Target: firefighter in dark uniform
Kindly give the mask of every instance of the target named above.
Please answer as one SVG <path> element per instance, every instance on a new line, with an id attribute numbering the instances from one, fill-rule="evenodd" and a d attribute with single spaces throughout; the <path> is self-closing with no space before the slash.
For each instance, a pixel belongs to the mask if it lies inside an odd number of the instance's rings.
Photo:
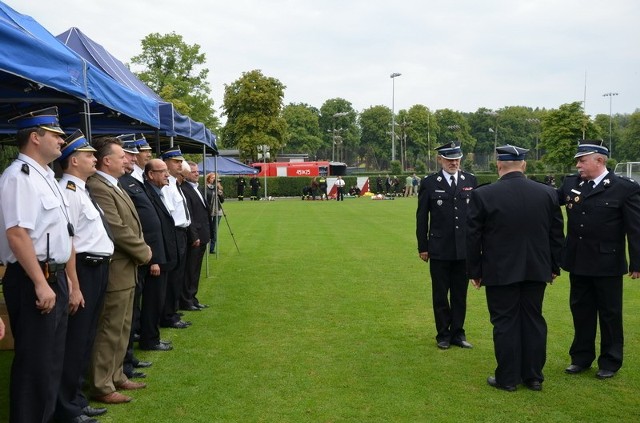
<path id="1" fill-rule="evenodd" d="M 551 282 L 560 272 L 559 262 L 564 238 L 562 212 L 554 189 L 547 185 L 525 178 L 527 150 L 511 145 L 496 148 L 498 173 L 500 177 L 496 183 L 479 187 L 471 193 L 467 223 L 467 264 L 469 277 L 476 288 L 485 287 L 488 308 L 493 329 L 494 352 L 497 363 L 494 376 L 490 376 L 487 381 L 490 386 L 508 391 L 515 391 L 521 382 L 530 390 L 541 391 L 544 377 L 542 372 L 546 359 L 547 325 L 542 313 L 543 300 L 547 282 Z"/>
<path id="2" fill-rule="evenodd" d="M 588 369 L 596 358 L 595 341 L 598 320 L 600 324 L 600 352 L 596 377 L 603 379 L 613 377 L 620 368 L 623 360 L 623 319 L 622 315 L 623 275 L 627 272 L 633 280 L 640 277 L 640 186 L 632 180 L 617 176 L 605 167 L 609 152 L 600 140 L 581 140 L 576 154 L 578 175 L 566 176 L 558 192 L 561 204 L 565 204 L 568 222 L 567 235 L 561 266 L 570 273 L 570 304 L 574 326 L 574 338 L 570 349 L 571 365 L 564 370 L 570 374 L 576 374 Z M 627 263 L 625 246 L 629 249 L 630 263 Z"/>
<path id="3" fill-rule="evenodd" d="M 251 194 L 251 200 L 253 201 L 257 201 L 259 200 L 259 196 L 258 192 L 261 186 L 260 181 L 257 176 L 257 175 L 254 174 L 250 180 Z"/>
<path id="4" fill-rule="evenodd" d="M 452 141 L 436 148 L 441 170 L 428 176 L 421 181 L 418 200 L 416 232 L 419 256 L 423 260 L 430 263 L 433 307 L 437 333 L 436 337 L 437 345 L 440 349 L 447 349 L 452 344 L 465 348 L 472 348 L 471 344 L 467 342 L 464 328 L 468 282 L 465 263 L 466 255 L 465 239 L 466 233 L 466 216 L 470 193 L 478 185 L 474 175 L 460 170 L 460 162 L 463 155 L 459 141 Z"/>
<path id="5" fill-rule="evenodd" d="M 60 156 L 64 133 L 59 126 L 57 108 L 51 107 L 10 119 L 17 125 L 18 157 L 4 172 L 0 178 L 0 239 L 0 260 L 7 266 L 3 280 L 3 290 L 15 343 L 15 352 L 10 374 L 9 419 L 11 423 L 48 422 L 52 420 L 62 374 L 67 323 L 69 293 L 66 272 L 75 275 L 75 255 L 72 246 L 73 227 L 69 220 L 68 203 L 54 177 L 54 172 L 47 165 Z"/>
<path id="6" fill-rule="evenodd" d="M 241 175 L 236 178 L 237 196 L 237 197 L 239 201 L 243 201 L 244 197 L 244 190 L 246 185 L 246 181 L 244 177 Z"/>

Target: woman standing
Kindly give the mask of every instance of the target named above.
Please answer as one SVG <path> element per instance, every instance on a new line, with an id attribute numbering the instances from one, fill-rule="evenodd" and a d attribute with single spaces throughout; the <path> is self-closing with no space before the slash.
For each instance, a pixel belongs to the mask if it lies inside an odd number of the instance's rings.
<path id="1" fill-rule="evenodd" d="M 222 204 L 224 201 L 223 187 L 217 180 L 216 173 L 209 173 L 206 177 L 206 183 L 205 187 L 206 191 L 206 197 L 208 204 L 211 222 L 210 227 L 210 232 L 211 238 L 209 250 L 210 254 L 216 253 L 215 252 L 217 237 L 217 230 L 223 214 Z"/>

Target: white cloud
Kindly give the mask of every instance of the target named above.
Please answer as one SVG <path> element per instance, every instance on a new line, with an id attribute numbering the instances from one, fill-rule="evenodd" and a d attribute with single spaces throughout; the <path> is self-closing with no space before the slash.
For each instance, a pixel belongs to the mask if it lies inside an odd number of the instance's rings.
<path id="1" fill-rule="evenodd" d="M 173 31 L 183 36 L 187 43 L 198 43 L 207 57 L 214 100 L 217 106 L 221 105 L 224 86 L 239 78 L 243 72 L 258 69 L 286 84 L 285 102 L 306 102 L 319 108 L 328 98 L 341 97 L 351 102 L 357 110 L 380 104 L 391 106 L 392 82 L 388 75 L 393 72 L 403 73 L 395 82 L 395 109 L 399 110 L 420 103 L 433 109 L 446 108 L 472 112 L 480 107 L 498 108 L 510 105 L 553 108 L 567 102 L 582 101 L 587 71 L 587 114 L 609 113 L 609 101 L 601 95 L 610 91 L 621 93 L 613 101 L 613 112 L 630 113 L 640 107 L 639 58 L 636 47 L 640 34 L 637 18 L 640 14 L 640 3 L 634 0 L 569 0 L 559 1 L 453 0 L 448 2 L 403 0 L 344 1 L 278 0 L 263 2 L 247 0 L 221 1 L 116 0 L 104 1 L 64 0 L 23 4 L 17 0 L 8 0 L 7 4 L 33 17 L 56 35 L 74 25 L 125 62 L 140 51 L 140 40 L 152 32 L 167 33 Z"/>

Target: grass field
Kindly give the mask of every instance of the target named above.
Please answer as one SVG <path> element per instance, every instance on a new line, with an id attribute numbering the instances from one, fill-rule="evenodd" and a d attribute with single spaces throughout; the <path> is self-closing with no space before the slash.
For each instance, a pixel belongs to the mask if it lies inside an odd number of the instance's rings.
<path id="1" fill-rule="evenodd" d="M 640 420 L 640 282 L 625 278 L 625 362 L 617 377 L 604 381 L 596 380 L 594 370 L 572 377 L 562 371 L 569 364 L 568 349 L 573 335 L 568 300 L 568 279 L 565 273 L 547 290 L 544 311 L 549 327 L 548 352 L 543 392 L 533 392 L 521 387 L 514 394 L 495 390 L 485 383 L 496 367 L 484 290 L 469 289 L 466 334 L 474 349 L 437 350 L 435 343 L 428 266 L 418 259 L 415 237 L 415 198 L 379 202 L 364 198 L 336 202 L 281 200 L 270 202 L 225 202 L 225 208 L 241 253 L 237 252 L 224 219 L 221 223 L 219 258 L 209 256 L 209 279 L 203 273 L 199 298 L 211 307 L 203 311 L 187 313 L 186 318 L 195 324 L 186 330 L 164 329 L 163 338 L 172 340 L 175 348 L 172 352 L 139 352 L 137 356 L 154 362 L 148 370 L 147 389 L 131 393 L 135 399 L 131 404 L 112 406 L 100 422 L 524 422 L 636 422 Z M 9 351 L 0 353 L 0 422 L 7 422 Z"/>

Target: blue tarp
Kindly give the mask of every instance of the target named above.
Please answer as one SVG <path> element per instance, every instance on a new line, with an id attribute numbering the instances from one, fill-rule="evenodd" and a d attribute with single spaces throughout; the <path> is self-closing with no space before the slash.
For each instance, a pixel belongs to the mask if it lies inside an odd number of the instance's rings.
<path id="1" fill-rule="evenodd" d="M 203 163 L 207 173 L 212 172 L 216 169 L 218 174 L 223 175 L 247 175 L 260 173 L 257 169 L 246 165 L 232 158 L 223 157 L 219 156 L 220 157 L 206 157 L 204 162 L 200 162 L 198 165 L 199 172 L 203 174 Z M 217 160 L 217 166 L 215 165 Z"/>
<path id="2" fill-rule="evenodd" d="M 165 136 L 181 136 L 202 143 L 216 151 L 215 136 L 201 123 L 181 114 L 174 109 L 172 104 L 162 100 L 159 95 L 141 81 L 137 77 L 129 68 L 105 49 L 102 45 L 98 44 L 77 28 L 73 27 L 57 36 L 59 40 L 77 53 L 90 63 L 99 68 L 122 85 L 146 97 L 152 98 L 159 102 L 160 108 L 160 129 Z"/>
<path id="3" fill-rule="evenodd" d="M 61 106 L 61 122 L 66 128 L 82 126 L 83 117 L 81 113 L 85 111 L 84 103 L 89 103 L 93 129 L 108 128 L 121 128 L 114 132 L 135 131 L 151 127 L 160 128 L 158 101 L 141 95 L 119 84 L 64 45 L 32 18 L 17 12 L 0 1 L 0 103 L 6 103 L 0 110 L 0 132 L 16 131 L 5 120 L 19 111 L 39 105 L 57 105 Z"/>

